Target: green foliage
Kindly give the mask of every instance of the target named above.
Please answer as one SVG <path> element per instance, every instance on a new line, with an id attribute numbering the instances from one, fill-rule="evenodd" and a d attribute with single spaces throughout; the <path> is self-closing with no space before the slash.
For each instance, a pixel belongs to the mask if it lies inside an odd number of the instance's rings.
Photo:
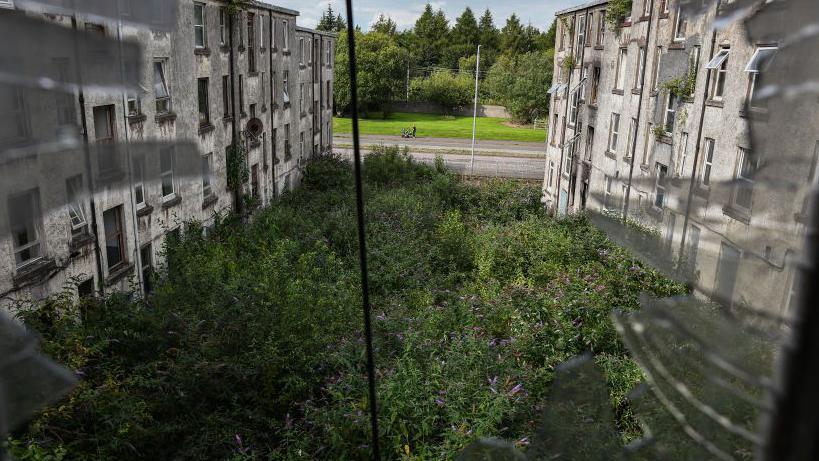
<path id="1" fill-rule="evenodd" d="M 562 68 L 567 70 L 571 70 L 576 65 L 576 61 L 573 55 L 569 54 L 563 59 L 562 64 Z"/>
<path id="2" fill-rule="evenodd" d="M 613 29 L 617 31 L 621 29 L 625 19 L 630 16 L 632 9 L 632 4 L 633 0 L 610 0 L 607 5 L 605 19 L 608 25 Z"/>
<path id="3" fill-rule="evenodd" d="M 337 16 L 332 9 L 332 5 L 328 3 L 327 10 L 323 12 L 321 17 L 317 25 L 316 29 L 321 31 L 338 32 L 343 32 L 346 28 L 346 22 L 339 13 Z"/>
<path id="4" fill-rule="evenodd" d="M 652 130 L 653 133 L 656 139 L 664 138 L 667 134 L 666 129 L 666 127 L 662 125 L 656 125 Z"/>
<path id="5" fill-rule="evenodd" d="M 309 163 L 300 189 L 257 213 L 253 222 L 243 227 L 235 217 L 219 221 L 206 239 L 194 223 L 168 249 L 170 269 L 146 302 L 121 294 L 83 305 L 84 322 L 78 321 L 80 308 L 64 296 L 42 304 L 21 306 L 19 318 L 42 335 L 42 351 L 79 373 L 83 380 L 69 397 L 49 408 L 6 443 L 12 456 L 33 460 L 88 459 L 368 459 L 367 389 L 362 341 L 354 189 L 349 163 L 324 155 Z M 418 165 L 396 147 L 384 147 L 365 158 L 363 166 L 381 431 L 385 459 L 450 459 L 476 437 L 492 436 L 515 440 L 531 436 L 557 364 L 580 351 L 592 350 L 606 373 L 612 405 L 618 409 L 620 427 L 636 431 L 625 396 L 641 376 L 619 342 L 609 317 L 612 308 L 635 309 L 639 293 L 667 296 L 681 290 L 610 243 L 582 217 L 554 220 L 542 214 L 538 185 L 513 181 L 461 182 L 439 162 L 434 166 Z"/>
<path id="6" fill-rule="evenodd" d="M 371 27 L 371 31 L 377 32 L 391 36 L 395 35 L 397 26 L 395 22 L 390 18 L 384 14 L 380 14 L 377 20 Z"/>
<path id="7" fill-rule="evenodd" d="M 232 143 L 227 150 L 227 170 L 226 175 L 228 188 L 234 191 L 241 190 L 242 185 L 248 182 L 249 176 L 249 172 L 247 166 L 247 150 L 244 143 Z"/>
<path id="8" fill-rule="evenodd" d="M 515 59 L 505 56 L 499 58 L 489 71 L 486 82 L 494 99 L 502 103 L 517 120 L 529 121 L 535 111 L 542 115 L 548 113 L 549 103 L 549 95 L 542 89 L 551 86 L 553 67 L 553 49 L 545 52 L 533 52 L 520 55 Z"/>
<path id="9" fill-rule="evenodd" d="M 474 85 L 474 81 L 472 77 L 467 74 L 455 74 L 446 70 L 441 70 L 433 72 L 428 78 L 420 77 L 412 80 L 410 84 L 410 99 L 417 101 L 425 101 L 437 103 L 447 109 L 453 109 L 457 107 L 468 105 L 473 100 Z"/>
<path id="10" fill-rule="evenodd" d="M 662 88 L 681 99 L 691 98 L 693 96 L 696 86 L 697 73 L 696 68 L 692 66 L 692 68 L 688 70 L 684 76 L 678 77 L 667 81 L 662 84 Z"/>

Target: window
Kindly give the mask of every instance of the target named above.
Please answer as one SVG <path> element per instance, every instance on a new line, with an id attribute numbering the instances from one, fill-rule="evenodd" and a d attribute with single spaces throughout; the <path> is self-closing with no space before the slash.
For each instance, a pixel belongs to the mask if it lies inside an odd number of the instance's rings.
<path id="1" fill-rule="evenodd" d="M 693 46 L 689 55 L 689 72 L 693 73 L 693 79 L 696 84 L 698 74 L 700 53 L 701 49 L 700 46 Z"/>
<path id="2" fill-rule="evenodd" d="M 594 21 L 594 13 L 589 12 L 588 16 L 588 20 L 586 22 L 586 27 L 585 38 L 584 43 L 586 47 L 590 46 L 590 41 L 592 34 L 593 27 Z"/>
<path id="3" fill-rule="evenodd" d="M 327 42 L 325 48 L 326 57 L 325 58 L 325 62 L 328 66 L 330 65 L 331 51 L 331 46 L 330 42 Z"/>
<path id="4" fill-rule="evenodd" d="M 82 200 L 83 194 L 83 179 L 82 175 L 77 175 L 67 179 L 66 184 L 69 216 L 71 224 L 72 235 L 85 233 L 87 229 L 87 223 L 84 205 Z"/>
<path id="5" fill-rule="evenodd" d="M 39 189 L 35 188 L 23 193 L 9 197 L 8 202 L 9 223 L 12 236 L 14 257 L 17 268 L 21 268 L 42 258 L 42 247 L 39 237 L 41 215 Z"/>
<path id="6" fill-rule="evenodd" d="M 668 220 L 666 225 L 665 240 L 665 249 L 666 253 L 670 254 L 672 250 L 672 247 L 674 239 L 674 234 L 676 223 L 676 215 L 673 213 L 669 213 Z"/>
<path id="7" fill-rule="evenodd" d="M 193 20 L 194 30 L 194 42 L 196 48 L 204 48 L 206 45 L 205 20 L 205 5 L 201 3 L 194 3 L 194 16 Z"/>
<path id="8" fill-rule="evenodd" d="M 667 97 L 665 113 L 664 122 L 664 126 L 666 133 L 670 134 L 674 132 L 675 127 L 676 113 L 676 106 L 678 97 L 670 91 Z"/>
<path id="9" fill-rule="evenodd" d="M 223 117 L 228 119 L 231 115 L 231 111 L 230 96 L 231 96 L 230 89 L 229 76 L 226 75 L 222 77 L 222 86 L 223 108 Z"/>
<path id="10" fill-rule="evenodd" d="M 289 73 L 288 69 L 283 71 L 282 86 L 283 102 L 288 105 L 290 101 L 289 96 Z"/>
<path id="11" fill-rule="evenodd" d="M 114 141 L 114 105 L 107 105 L 105 106 L 98 106 L 93 108 L 95 139 L 98 143 L 109 143 Z"/>
<path id="12" fill-rule="evenodd" d="M 591 162 L 592 157 L 592 153 L 593 143 L 595 131 L 594 127 L 588 125 L 587 132 L 586 144 L 585 155 L 585 161 Z"/>
<path id="13" fill-rule="evenodd" d="M 109 271 L 124 263 L 126 254 L 124 246 L 125 242 L 124 237 L 122 219 L 122 204 L 104 212 L 103 215 L 105 234 L 105 242 L 107 267 Z"/>
<path id="14" fill-rule="evenodd" d="M 277 154 L 277 143 L 278 139 L 277 132 L 277 128 L 273 128 L 272 131 L 271 141 L 272 149 L 272 153 L 273 163 L 277 163 L 278 159 Z"/>
<path id="15" fill-rule="evenodd" d="M 650 15 L 651 3 L 652 0 L 644 0 L 643 5 L 643 10 L 642 15 L 643 17 L 647 17 Z"/>
<path id="16" fill-rule="evenodd" d="M 588 67 L 584 66 L 582 69 L 581 78 L 579 99 L 585 101 L 586 97 L 586 88 L 588 85 Z"/>
<path id="17" fill-rule="evenodd" d="M 592 80 L 591 101 L 592 104 L 596 104 L 598 99 L 599 87 L 600 80 L 601 74 L 601 68 L 597 65 L 593 70 Z"/>
<path id="18" fill-rule="evenodd" d="M 329 109 L 332 109 L 332 97 L 331 82 L 328 80 L 326 83 L 326 91 L 325 96 L 326 94 L 327 103 L 326 107 Z"/>
<path id="19" fill-rule="evenodd" d="M 151 244 L 145 244 L 140 250 L 141 270 L 141 274 L 143 282 L 144 291 L 147 295 L 152 292 L 153 271 L 152 254 L 152 248 Z"/>
<path id="20" fill-rule="evenodd" d="M 676 15 L 676 19 L 674 29 L 674 41 L 681 41 L 685 40 L 685 36 L 687 27 L 687 18 L 683 11 L 681 7 L 678 7 Z"/>
<path id="21" fill-rule="evenodd" d="M 564 158 L 563 173 L 566 175 L 570 175 L 572 167 L 573 159 L 575 151 L 576 142 L 573 140 L 566 146 L 566 152 Z"/>
<path id="22" fill-rule="evenodd" d="M 283 35 L 283 47 L 284 51 L 289 50 L 289 32 L 288 21 L 283 19 L 282 23 Z"/>
<path id="23" fill-rule="evenodd" d="M 276 92 L 276 84 L 277 82 L 276 77 L 276 73 L 274 70 L 271 74 L 271 98 L 274 104 L 275 104 Z"/>
<path id="24" fill-rule="evenodd" d="M 689 225 L 688 240 L 686 244 L 686 255 L 685 253 L 686 268 L 689 273 L 693 273 L 696 266 L 699 244 L 701 229 L 694 225 Z"/>
<path id="25" fill-rule="evenodd" d="M 265 107 L 266 103 L 266 96 L 267 90 L 266 92 L 267 86 L 266 74 L 263 70 L 261 73 L 261 78 L 260 82 L 261 88 L 261 96 L 262 106 Z"/>
<path id="26" fill-rule="evenodd" d="M 707 69 L 714 70 L 713 83 L 711 98 L 715 100 L 719 100 L 723 99 L 727 71 L 728 57 L 729 57 L 730 49 L 726 48 L 722 48 L 706 66 Z"/>
<path id="27" fill-rule="evenodd" d="M 653 123 L 648 123 L 644 135 L 644 146 L 642 154 L 641 165 L 648 165 L 648 159 L 650 151 L 650 147 L 651 147 L 650 143 L 653 127 Z"/>
<path id="28" fill-rule="evenodd" d="M 332 43 L 328 43 L 328 67 L 332 67 L 333 65 Z"/>
<path id="29" fill-rule="evenodd" d="M 251 73 L 256 72 L 256 63 L 255 40 L 256 39 L 255 30 L 256 16 L 252 13 L 247 13 L 247 37 L 248 35 L 247 43 L 248 71 Z"/>
<path id="30" fill-rule="evenodd" d="M 549 173 L 547 186 L 547 190 L 551 192 L 553 184 L 553 180 L 555 173 L 555 166 L 554 161 L 550 160 L 549 163 Z"/>
<path id="31" fill-rule="evenodd" d="M 304 38 L 299 38 L 299 64 L 303 66 L 305 62 L 304 60 L 305 50 Z"/>
<path id="32" fill-rule="evenodd" d="M 605 11 L 601 11 L 598 17 L 598 24 L 597 31 L 596 46 L 602 46 L 604 38 L 606 24 L 605 19 Z"/>
<path id="33" fill-rule="evenodd" d="M 618 139 L 619 135 L 619 130 L 620 114 L 612 113 L 609 130 L 610 131 L 608 148 L 609 152 L 613 153 L 617 152 Z"/>
<path id="34" fill-rule="evenodd" d="M 655 57 L 654 61 L 652 65 L 652 91 L 656 92 L 658 90 L 659 84 L 660 63 L 662 55 L 662 47 L 658 46 L 655 53 Z"/>
<path id="35" fill-rule="evenodd" d="M 291 154 L 290 131 L 290 126 L 289 124 L 285 124 L 284 128 L 285 132 L 284 131 L 285 141 L 285 159 L 289 159 L 291 158 Z"/>
<path id="36" fill-rule="evenodd" d="M 721 248 L 716 277 L 714 295 L 717 301 L 725 302 L 729 305 L 731 304 L 739 265 L 741 258 L 741 250 L 723 242 Z"/>
<path id="37" fill-rule="evenodd" d="M 664 13 L 668 13 L 669 12 L 668 7 L 668 0 L 660 0 L 660 12 Z"/>
<path id="38" fill-rule="evenodd" d="M 303 83 L 299 83 L 299 112 L 303 114 L 304 112 L 304 103 L 303 105 L 304 97 L 304 85 Z"/>
<path id="39" fill-rule="evenodd" d="M 603 210 L 609 210 L 609 206 L 611 202 L 611 198 L 613 186 L 613 178 L 607 175 L 604 175 L 604 185 L 603 206 Z"/>
<path id="40" fill-rule="evenodd" d="M 213 156 L 211 152 L 201 158 L 202 177 L 203 197 L 207 198 L 212 195 L 212 160 Z"/>
<path id="41" fill-rule="evenodd" d="M 276 49 L 276 41 L 277 37 L 276 36 L 277 30 L 276 23 L 277 25 L 277 21 L 275 18 L 272 20 L 271 41 L 272 39 L 271 46 L 272 49 Z"/>
<path id="42" fill-rule="evenodd" d="M 239 111 L 241 116 L 245 116 L 244 107 L 244 80 L 242 75 L 239 75 L 239 86 L 238 90 L 239 102 Z"/>
<path id="43" fill-rule="evenodd" d="M 680 138 L 679 149 L 677 157 L 676 168 L 676 176 L 682 176 L 685 172 L 685 165 L 687 158 L 687 152 L 689 136 L 687 132 L 682 132 Z"/>
<path id="44" fill-rule="evenodd" d="M 200 126 L 205 126 L 210 125 L 208 92 L 208 88 L 209 78 L 200 78 L 197 80 L 198 90 L 198 100 L 199 122 Z"/>
<path id="45" fill-rule="evenodd" d="M 615 89 L 622 90 L 624 86 L 626 75 L 627 53 L 627 48 L 620 48 L 617 61 L 617 71 L 615 85 Z"/>
<path id="46" fill-rule="evenodd" d="M 557 114 L 553 114 L 553 120 L 550 127 L 551 134 L 550 135 L 550 142 L 553 146 L 554 145 L 556 144 L 557 136 L 557 132 L 559 124 L 559 115 Z"/>
<path id="47" fill-rule="evenodd" d="M 758 160 L 748 149 L 740 147 L 738 150 L 738 155 L 733 195 L 732 205 L 744 211 L 749 212 L 752 205 L 753 190 L 755 181 L 754 177 L 758 166 Z"/>
<path id="48" fill-rule="evenodd" d="M 582 15 L 578 17 L 577 38 L 577 47 L 575 53 L 576 59 L 580 57 L 582 53 L 582 49 L 585 45 L 586 33 L 586 15 Z"/>
<path id="49" fill-rule="evenodd" d="M 254 103 L 249 105 L 250 115 L 251 118 L 255 118 L 256 116 L 257 111 L 256 110 L 257 105 Z"/>
<path id="50" fill-rule="evenodd" d="M 154 85 L 156 109 L 156 114 L 165 114 L 170 112 L 171 108 L 171 99 L 167 83 L 166 72 L 166 68 L 167 60 L 159 60 L 154 62 Z"/>
<path id="51" fill-rule="evenodd" d="M 161 149 L 160 154 L 160 161 L 161 181 L 162 197 L 165 198 L 173 197 L 175 195 L 174 180 L 174 163 L 175 163 L 173 146 Z"/>
<path id="52" fill-rule="evenodd" d="M 646 55 L 645 48 L 640 47 L 638 54 L 638 63 L 636 69 L 634 88 L 638 90 L 642 90 L 642 77 L 645 66 L 645 61 Z"/>
<path id="53" fill-rule="evenodd" d="M 627 196 L 628 194 L 628 185 L 626 184 L 622 184 L 621 189 L 621 201 L 620 206 L 619 208 L 621 212 L 625 212 Z"/>
<path id="54" fill-rule="evenodd" d="M 218 29 L 219 33 L 220 45 L 224 46 L 228 43 L 227 34 L 227 11 L 223 8 L 219 8 L 219 24 Z"/>
<path id="55" fill-rule="evenodd" d="M 628 161 L 631 157 L 633 144 L 636 139 L 637 133 L 637 118 L 631 118 L 631 122 L 629 128 L 628 136 L 624 154 L 624 160 Z"/>
<path id="56" fill-rule="evenodd" d="M 710 180 L 711 172 L 713 164 L 714 156 L 715 144 L 715 140 L 711 138 L 705 138 L 704 142 L 705 144 L 705 154 L 703 158 L 703 169 L 702 173 L 701 180 L 702 185 L 706 186 L 710 186 Z"/>
<path id="57" fill-rule="evenodd" d="M 139 115 L 141 111 L 140 106 L 140 102 L 139 98 L 137 94 L 133 92 L 126 92 L 126 102 L 127 114 L 129 117 L 133 117 Z"/>
<path id="58" fill-rule="evenodd" d="M 300 132 L 299 149 L 299 156 L 302 157 L 304 156 L 305 137 L 304 132 Z"/>
<path id="59" fill-rule="evenodd" d="M 746 96 L 746 100 L 749 106 L 753 108 L 763 109 L 767 107 L 767 98 L 760 99 L 755 97 L 756 90 L 759 82 L 759 75 L 769 67 L 779 49 L 775 47 L 758 47 L 755 51 L 745 70 L 749 74 L 748 87 Z"/>
<path id="60" fill-rule="evenodd" d="M 666 184 L 665 182 L 667 174 L 667 166 L 660 163 L 656 163 L 655 168 L 656 173 L 655 188 L 655 195 L 654 206 L 661 209 L 665 206 Z"/>
<path id="61" fill-rule="evenodd" d="M 144 157 L 141 155 L 132 158 L 132 174 L 133 178 L 135 202 L 139 210 L 145 206 L 144 181 Z"/>
<path id="62" fill-rule="evenodd" d="M 577 123 L 578 116 L 579 94 L 578 96 L 579 90 L 575 90 L 572 94 L 570 100 L 570 113 L 569 115 L 570 125 L 573 125 Z"/>
<path id="63" fill-rule="evenodd" d="M 259 199 L 259 193 L 258 170 L 258 164 L 253 164 L 251 167 L 251 197 L 255 199 Z"/>

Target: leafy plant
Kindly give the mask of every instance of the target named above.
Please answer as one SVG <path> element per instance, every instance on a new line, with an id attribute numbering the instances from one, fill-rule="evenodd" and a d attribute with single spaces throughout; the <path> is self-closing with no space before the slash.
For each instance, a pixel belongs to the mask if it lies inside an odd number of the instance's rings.
<path id="1" fill-rule="evenodd" d="M 570 70 L 574 68 L 576 64 L 576 60 L 574 56 L 572 54 L 568 54 L 564 59 L 562 63 L 562 67 L 567 70 Z"/>
<path id="2" fill-rule="evenodd" d="M 632 6 L 633 0 L 610 0 L 607 5 L 605 19 L 611 28 L 619 32 L 626 18 L 630 16 L 632 11 Z"/>
<path id="3" fill-rule="evenodd" d="M 226 175 L 228 188 L 232 190 L 240 190 L 243 184 L 247 183 L 249 179 L 249 172 L 246 165 L 247 161 L 247 150 L 242 142 L 231 144 L 227 150 L 227 171 Z"/>
<path id="4" fill-rule="evenodd" d="M 654 133 L 655 138 L 660 139 L 666 136 L 667 136 L 667 134 L 666 127 L 658 124 L 652 129 L 653 135 Z"/>
<path id="5" fill-rule="evenodd" d="M 684 76 L 678 77 L 667 81 L 662 84 L 662 88 L 682 99 L 687 99 L 692 97 L 695 91 L 697 74 L 696 69 L 690 69 Z"/>

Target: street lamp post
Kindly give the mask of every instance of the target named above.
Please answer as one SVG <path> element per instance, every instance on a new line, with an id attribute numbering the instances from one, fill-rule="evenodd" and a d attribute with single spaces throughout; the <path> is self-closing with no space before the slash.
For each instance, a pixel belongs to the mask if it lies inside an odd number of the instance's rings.
<path id="1" fill-rule="evenodd" d="M 479 72 L 480 60 L 480 51 L 481 45 L 478 45 L 477 51 L 476 64 L 475 87 L 474 97 L 472 137 L 471 153 L 470 168 L 471 174 L 474 174 L 474 161 L 475 147 L 476 125 L 477 108 L 478 94 Z"/>

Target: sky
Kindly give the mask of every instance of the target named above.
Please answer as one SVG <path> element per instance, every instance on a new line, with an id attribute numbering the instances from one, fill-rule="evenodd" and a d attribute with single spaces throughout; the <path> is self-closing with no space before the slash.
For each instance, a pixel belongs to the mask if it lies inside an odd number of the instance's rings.
<path id="1" fill-rule="evenodd" d="M 451 26 L 467 5 L 471 7 L 477 19 L 488 6 L 492 14 L 496 26 L 501 29 L 507 17 L 514 13 L 518 15 L 524 25 L 530 24 L 545 31 L 554 19 L 554 13 L 561 9 L 587 2 L 589 0 L 514 0 L 510 1 L 498 0 L 431 0 L 430 3 L 436 11 L 439 7 L 444 10 Z M 423 11 L 426 2 L 422 0 L 353 0 L 355 20 L 357 24 L 366 29 L 376 20 L 381 13 L 393 19 L 397 24 L 399 29 L 410 28 Z M 344 0 L 263 0 L 269 3 L 296 10 L 301 13 L 297 21 L 300 26 L 315 27 L 323 11 L 331 4 L 334 11 L 346 16 Z"/>

